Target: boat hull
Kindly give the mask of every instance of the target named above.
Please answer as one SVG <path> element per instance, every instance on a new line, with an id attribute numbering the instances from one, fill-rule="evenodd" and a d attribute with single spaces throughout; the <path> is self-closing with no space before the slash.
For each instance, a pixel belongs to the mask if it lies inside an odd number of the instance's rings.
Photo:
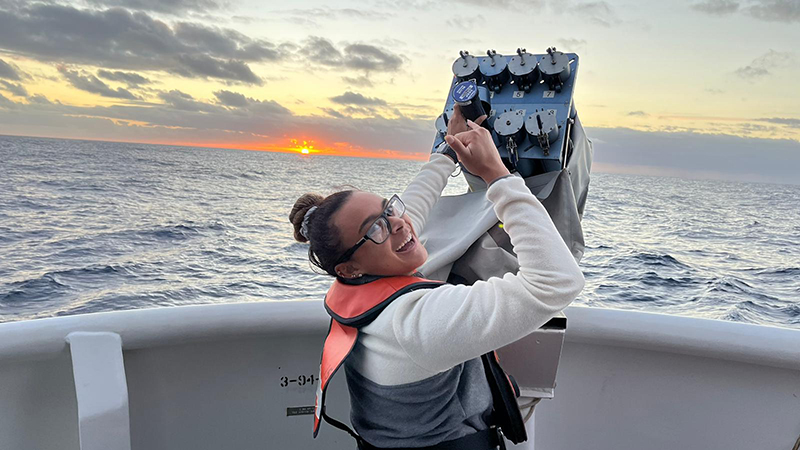
<path id="1" fill-rule="evenodd" d="M 307 414 L 314 401 L 321 344 L 329 323 L 320 302 L 278 302 L 186 307 L 103 313 L 0 324 L 0 449 L 88 449 L 92 438 L 78 427 L 88 419 L 76 393 L 73 360 L 66 338 L 72 332 L 111 332 L 121 336 L 129 415 L 130 448 L 136 450 L 237 448 L 353 449 L 355 444 L 347 434 L 325 425 L 316 440 L 311 438 L 312 416 Z M 531 440 L 518 448 L 567 449 L 672 448 L 790 449 L 800 433 L 800 331 L 710 320 L 572 306 L 566 310 L 569 325 L 559 367 L 555 398 L 541 401 L 529 426 Z M 348 419 L 349 405 L 344 376 L 337 375 L 329 391 L 329 413 L 342 421 Z"/>

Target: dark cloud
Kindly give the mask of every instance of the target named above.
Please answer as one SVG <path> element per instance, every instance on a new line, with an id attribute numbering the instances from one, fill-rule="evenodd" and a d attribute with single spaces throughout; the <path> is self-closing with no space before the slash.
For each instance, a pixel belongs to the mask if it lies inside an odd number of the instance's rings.
<path id="1" fill-rule="evenodd" d="M 251 84 L 263 85 L 263 80 L 254 74 L 250 68 L 245 62 L 237 60 L 222 61 L 207 55 L 195 54 L 191 55 L 185 54 L 177 56 L 176 60 L 181 64 L 172 71 L 182 76 L 189 78 L 198 75 L 202 75 L 207 77 L 239 81 Z"/>
<path id="2" fill-rule="evenodd" d="M 800 22 L 800 1 L 796 0 L 763 0 L 749 7 L 747 11 L 751 16 L 761 20 L 773 22 L 783 22 L 787 23 Z"/>
<path id="3" fill-rule="evenodd" d="M 800 129 L 800 119 L 794 118 L 762 118 L 758 121 L 766 122 L 783 125 L 792 128 Z"/>
<path id="4" fill-rule="evenodd" d="M 354 77 L 342 76 L 342 80 L 352 85 L 362 87 L 373 87 L 374 83 L 366 76 L 362 76 Z"/>
<path id="5" fill-rule="evenodd" d="M 341 51 L 329 40 L 319 37 L 311 37 L 307 41 L 301 52 L 311 63 L 334 67 L 341 67 L 369 72 L 389 72 L 399 70 L 403 63 L 402 57 L 388 50 L 368 44 L 348 44 Z"/>
<path id="6" fill-rule="evenodd" d="M 748 65 L 742 67 L 735 70 L 735 74 L 742 78 L 749 80 L 757 79 L 772 74 L 771 70 L 783 68 L 793 63 L 795 57 L 793 53 L 789 52 L 780 52 L 770 49 L 766 53 L 756 58 Z"/>
<path id="7" fill-rule="evenodd" d="M 766 68 L 760 67 L 754 67 L 749 65 L 737 69 L 734 73 L 740 77 L 746 79 L 751 80 L 763 77 L 771 74 Z"/>
<path id="8" fill-rule="evenodd" d="M 235 108 L 237 113 L 246 113 L 254 115 L 263 115 L 267 116 L 278 115 L 292 115 L 289 110 L 273 100 L 260 100 L 249 97 L 246 97 L 242 94 L 226 90 L 222 90 L 214 92 L 218 103 L 230 108 Z"/>
<path id="9" fill-rule="evenodd" d="M 738 1 L 730 0 L 707 0 L 702 2 L 691 5 L 691 8 L 701 12 L 713 15 L 727 15 L 736 12 L 739 8 L 740 5 Z"/>
<path id="10" fill-rule="evenodd" d="M 79 71 L 67 69 L 66 67 L 60 66 L 58 69 L 71 85 L 78 89 L 105 97 L 132 100 L 138 100 L 138 97 L 126 89 L 117 87 L 119 88 L 114 89 L 95 76 L 82 70 Z"/>
<path id="11" fill-rule="evenodd" d="M 225 90 L 215 91 L 214 93 L 219 103 L 220 103 L 226 106 L 235 107 L 243 107 L 247 106 L 249 102 L 246 97 L 242 94 L 230 91 Z"/>
<path id="12" fill-rule="evenodd" d="M 163 91 L 158 94 L 159 98 L 167 105 L 176 110 L 191 112 L 223 112 L 224 110 L 218 106 L 197 100 L 189 94 L 176 90 L 172 90 L 170 91 Z"/>
<path id="13" fill-rule="evenodd" d="M 0 78 L 8 80 L 19 81 L 21 77 L 19 70 L 14 66 L 8 63 L 2 59 L 0 59 Z"/>
<path id="14" fill-rule="evenodd" d="M 649 171 L 654 174 L 706 178 L 710 177 L 742 181 L 766 181 L 776 183 L 799 183 L 795 169 L 800 166 L 800 141 L 784 139 L 749 138 L 716 134 L 702 134 L 691 132 L 647 132 L 621 128 L 587 128 L 587 135 L 594 141 L 595 163 L 604 171 L 621 171 L 633 173 Z"/>
<path id="15" fill-rule="evenodd" d="M 0 80 L 0 89 L 6 90 L 8 92 L 14 95 L 21 97 L 27 97 L 28 95 L 27 91 L 23 85 L 19 84 L 11 83 L 4 80 Z"/>
<path id="16" fill-rule="evenodd" d="M 257 144 L 276 143 L 285 146 L 288 138 L 306 136 L 313 130 L 314 138 L 326 143 L 347 143 L 355 148 L 388 150 L 402 154 L 410 151 L 426 153 L 429 149 L 432 135 L 432 119 L 419 120 L 400 117 L 392 119 L 379 117 L 351 118 L 343 114 L 336 116 L 295 116 L 275 101 L 249 99 L 246 107 L 232 108 L 198 99 L 179 91 L 160 93 L 163 104 L 137 104 L 83 107 L 58 104 L 31 104 L 8 102 L 6 109 L 14 108 L 13 112 L 0 112 L 0 132 L 13 129 L 16 134 L 39 135 L 59 130 L 59 136 L 80 138 L 89 136 L 93 138 L 135 141 L 162 141 L 172 140 L 200 142 L 230 142 L 231 136 L 237 136 L 237 141 L 251 135 Z"/>
<path id="17" fill-rule="evenodd" d="M 633 116 L 646 117 L 649 115 L 643 111 L 639 110 L 635 111 L 632 111 L 627 113 L 628 116 Z"/>
<path id="18" fill-rule="evenodd" d="M 134 72 L 110 71 L 102 69 L 98 71 L 98 76 L 108 80 L 126 83 L 130 87 L 137 87 L 149 84 L 152 82 L 147 78 Z"/>
<path id="19" fill-rule="evenodd" d="M 186 12 L 195 12 L 204 13 L 210 10 L 221 9 L 221 3 L 213 0 L 87 0 L 88 4 L 100 7 L 121 7 L 129 9 L 162 13 L 169 14 L 176 14 Z"/>
<path id="20" fill-rule="evenodd" d="M 345 47 L 346 65 L 351 68 L 360 69 L 367 71 L 395 71 L 399 69 L 403 62 L 401 57 L 387 50 L 384 50 L 378 47 L 366 44 L 352 44 Z"/>
<path id="21" fill-rule="evenodd" d="M 371 106 L 382 106 L 387 105 L 386 101 L 379 98 L 367 97 L 361 94 L 348 91 L 343 94 L 329 99 L 336 103 L 346 105 Z"/>
<path id="22" fill-rule="evenodd" d="M 213 78 L 252 84 L 261 84 L 261 79 L 253 73 L 248 64 L 252 62 L 274 61 L 282 56 L 280 48 L 266 41 L 252 39 L 233 30 L 188 23 L 181 23 L 171 26 L 144 13 L 115 8 L 100 11 L 74 8 L 66 5 L 35 3 L 12 10 L 0 11 L 0 49 L 35 57 L 40 60 L 102 66 L 109 69 L 156 70 L 178 74 L 186 77 Z"/>
<path id="23" fill-rule="evenodd" d="M 321 110 L 332 117 L 340 119 L 344 119 L 348 117 L 347 116 L 331 108 L 321 108 Z"/>
<path id="24" fill-rule="evenodd" d="M 35 94 L 33 95 L 28 97 L 28 101 L 32 104 L 48 105 L 52 105 L 53 103 L 43 95 L 39 94 Z"/>
<path id="25" fill-rule="evenodd" d="M 713 15 L 727 15 L 738 11 L 756 19 L 771 22 L 782 22 L 787 23 L 800 22 L 800 2 L 797 0 L 754 0 L 748 1 L 726 0 L 708 0 L 692 5 L 692 8 L 701 12 Z"/>
<path id="26" fill-rule="evenodd" d="M 0 108 L 9 109 L 15 109 L 17 105 L 17 104 L 6 97 L 4 95 L 0 94 Z"/>

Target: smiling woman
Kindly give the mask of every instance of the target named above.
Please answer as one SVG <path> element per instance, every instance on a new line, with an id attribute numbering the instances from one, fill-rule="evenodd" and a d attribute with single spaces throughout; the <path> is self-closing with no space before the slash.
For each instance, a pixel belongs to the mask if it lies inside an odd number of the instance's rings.
<path id="1" fill-rule="evenodd" d="M 360 449 L 407 448 L 489 450 L 499 445 L 498 426 L 514 444 L 525 440 L 525 430 L 509 380 L 485 355 L 533 332 L 570 303 L 583 288 L 583 275 L 543 206 L 519 178 L 509 175 L 487 130 L 472 122 L 468 128 L 457 107 L 448 127 L 447 145 L 435 152 L 402 194 L 387 199 L 371 193 L 349 189 L 326 197 L 308 193 L 297 200 L 289 216 L 297 240 L 310 243 L 309 258 L 313 264 L 336 278 L 326 297 L 324 306 L 333 319 L 323 350 L 315 413 L 314 436 L 323 419 L 353 435 Z M 424 279 L 417 270 L 429 256 L 417 233 L 425 226 L 427 216 L 439 198 L 455 166 L 452 149 L 465 168 L 489 184 L 486 194 L 514 244 L 519 260 L 519 272 L 465 286 Z M 344 365 L 351 399 L 351 428 L 326 415 L 324 401 L 329 379 Z"/>

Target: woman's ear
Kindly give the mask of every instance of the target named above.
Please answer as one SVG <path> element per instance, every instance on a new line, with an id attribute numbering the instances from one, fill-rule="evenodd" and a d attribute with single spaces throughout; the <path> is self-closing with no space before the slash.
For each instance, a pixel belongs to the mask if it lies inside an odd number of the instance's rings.
<path id="1" fill-rule="evenodd" d="M 339 277 L 347 279 L 352 278 L 356 278 L 364 274 L 360 273 L 360 268 L 358 264 L 351 261 L 346 261 L 335 266 L 335 272 Z"/>

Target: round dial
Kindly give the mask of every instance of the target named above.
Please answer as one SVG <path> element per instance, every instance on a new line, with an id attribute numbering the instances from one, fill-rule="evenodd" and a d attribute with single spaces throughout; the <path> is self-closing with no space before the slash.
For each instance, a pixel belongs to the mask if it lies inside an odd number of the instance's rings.
<path id="1" fill-rule="evenodd" d="M 469 80 L 467 79 L 477 78 L 479 67 L 479 60 L 466 52 L 462 52 L 460 57 L 454 61 L 452 68 L 453 74 L 460 80 Z"/>

